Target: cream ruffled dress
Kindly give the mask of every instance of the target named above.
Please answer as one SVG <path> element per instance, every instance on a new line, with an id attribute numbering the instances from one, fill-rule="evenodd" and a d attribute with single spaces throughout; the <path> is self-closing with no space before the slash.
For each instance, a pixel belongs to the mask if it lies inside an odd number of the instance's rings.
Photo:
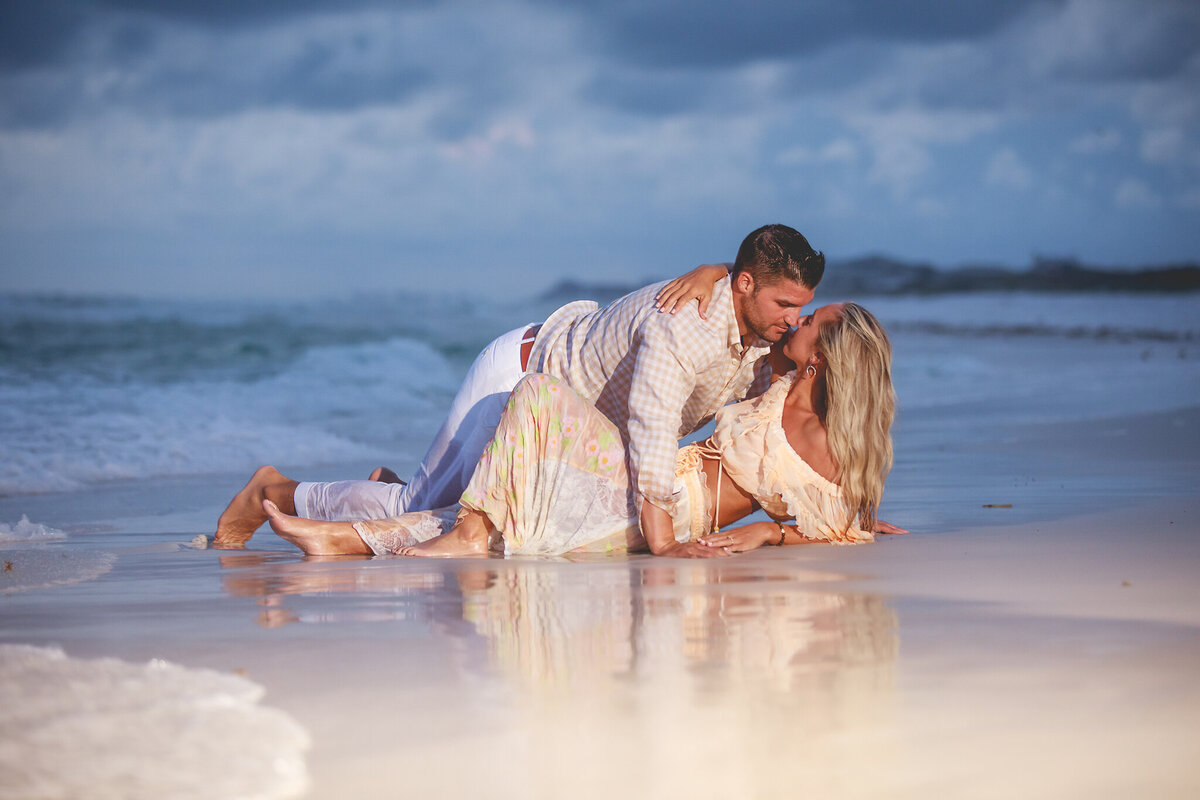
<path id="1" fill-rule="evenodd" d="M 853 511 L 843 499 L 839 486 L 824 478 L 797 454 L 788 441 L 782 425 L 783 406 L 796 374 L 792 371 L 774 383 L 763 395 L 724 408 L 718 414 L 711 448 L 720 453 L 725 473 L 753 497 L 771 517 L 784 521 L 792 520 L 806 539 L 843 544 L 855 544 L 873 541 L 873 534 L 857 528 Z"/>

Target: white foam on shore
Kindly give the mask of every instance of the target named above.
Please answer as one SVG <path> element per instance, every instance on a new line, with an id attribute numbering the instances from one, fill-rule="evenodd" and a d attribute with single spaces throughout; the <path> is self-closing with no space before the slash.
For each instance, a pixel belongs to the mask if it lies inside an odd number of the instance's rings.
<path id="1" fill-rule="evenodd" d="M 243 677 L 200 669 L 191 669 L 158 660 L 139 665 L 111 658 L 87 660 L 70 658 L 57 648 L 0 644 L 0 798 L 121 798 L 125 800 L 217 800 L 224 798 L 267 800 L 296 797 L 307 789 L 308 779 L 303 754 L 309 746 L 309 736 L 297 722 L 281 711 L 258 705 L 265 689 Z"/>
<path id="2" fill-rule="evenodd" d="M 114 553 L 87 551 L 71 551 L 58 547 L 44 548 L 0 549 L 3 562 L 0 574 L 0 595 L 23 591 L 75 584 L 95 579 L 111 570 L 117 559 Z"/>
<path id="3" fill-rule="evenodd" d="M 27 515 L 23 515 L 17 523 L 11 525 L 0 523 L 0 543 L 15 542 L 35 542 L 61 540 L 66 538 L 66 533 L 39 523 L 34 523 L 29 520 Z"/>

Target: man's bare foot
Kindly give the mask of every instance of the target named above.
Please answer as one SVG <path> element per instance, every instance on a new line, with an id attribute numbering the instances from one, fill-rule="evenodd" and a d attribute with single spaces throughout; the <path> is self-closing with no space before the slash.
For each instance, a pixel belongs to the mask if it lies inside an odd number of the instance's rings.
<path id="1" fill-rule="evenodd" d="M 262 509 L 262 501 L 270 494 L 282 500 L 282 496 L 294 491 L 297 484 L 280 473 L 272 466 L 263 466 L 258 469 L 247 484 L 234 498 L 220 516 L 212 544 L 213 548 L 242 548 L 258 528 L 268 520 Z"/>
<path id="2" fill-rule="evenodd" d="M 407 485 L 407 482 L 400 479 L 396 473 L 387 467 L 379 466 L 370 475 L 369 480 L 372 481 L 403 485 Z"/>
<path id="3" fill-rule="evenodd" d="M 306 519 L 285 514 L 271 500 L 263 500 L 262 508 L 273 530 L 282 538 L 290 542 L 309 555 L 370 555 L 374 552 L 368 547 L 349 522 L 331 522 Z"/>
<path id="4" fill-rule="evenodd" d="M 477 511 L 468 511 L 463 513 L 454 526 L 446 533 L 413 546 L 401 548 L 398 554 L 413 557 L 486 557 L 488 553 L 488 546 L 490 527 L 485 515 Z"/>

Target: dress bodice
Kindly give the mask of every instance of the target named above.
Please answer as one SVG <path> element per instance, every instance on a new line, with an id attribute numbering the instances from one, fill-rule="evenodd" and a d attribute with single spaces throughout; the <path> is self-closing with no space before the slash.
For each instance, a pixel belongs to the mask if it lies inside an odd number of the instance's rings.
<path id="1" fill-rule="evenodd" d="M 840 487 L 819 474 L 797 454 L 787 439 L 782 423 L 784 401 L 795 379 L 795 373 L 791 372 L 779 379 L 762 395 L 723 408 L 716 417 L 716 429 L 712 439 L 715 449 L 720 452 L 725 473 L 754 498 L 768 514 L 778 519 L 793 518 L 804 538 L 844 544 L 851 544 L 873 541 L 873 534 L 858 528 L 854 513 L 842 497 Z"/>

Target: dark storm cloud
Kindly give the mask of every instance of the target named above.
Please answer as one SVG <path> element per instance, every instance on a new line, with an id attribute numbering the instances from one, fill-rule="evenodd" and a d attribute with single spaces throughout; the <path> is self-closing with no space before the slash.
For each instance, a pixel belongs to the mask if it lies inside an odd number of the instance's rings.
<path id="1" fill-rule="evenodd" d="M 768 1 L 749 4 L 702 4 L 678 0 L 647 2 L 628 0 L 597 6 L 575 2 L 592 47 L 608 63 L 585 88 L 585 99 L 644 116 L 666 116 L 721 104 L 737 107 L 737 88 L 716 86 L 733 68 L 768 60 L 784 67 L 780 88 L 791 98 L 833 93 L 869 84 L 888 85 L 890 93 L 872 98 L 883 106 L 910 103 L 933 109 L 1047 108 L 1062 102 L 1075 85 L 1167 80 L 1182 75 L 1196 55 L 1200 34 L 1200 5 L 1192 0 L 1150 0 L 1135 4 L 1102 2 L 1069 4 L 1061 0 L 972 0 L 949 3 L 932 0 L 880 3 L 863 0 Z M 945 54 L 941 66 L 908 74 L 908 81 L 886 79 L 900 45 L 952 44 L 969 44 L 971 48 Z M 1046 28 L 1056 34 L 1028 39 L 1031 31 Z"/>
<path id="2" fill-rule="evenodd" d="M 520 59 L 497 45 L 507 34 L 568 11 L 582 40 L 569 42 L 592 77 L 580 82 L 580 101 L 652 118 L 714 108 L 730 111 L 769 99 L 746 91 L 737 68 L 767 59 L 780 67 L 779 102 L 882 83 L 890 93 L 873 95 L 872 102 L 966 109 L 1055 104 L 1062 85 L 1160 79 L 1179 74 L 1195 55 L 1200 35 L 1200 5 L 1191 0 L 1146 0 L 1142 3 L 1066 3 L 1059 0 L 911 0 L 881 3 L 865 0 L 762 0 L 752 3 L 698 3 L 693 0 L 620 0 L 599 4 L 577 0 L 541 0 L 508 6 L 494 16 L 502 22 L 469 48 L 455 39 L 457 25 L 434 26 L 427 39 L 402 39 L 406 12 L 438 5 L 434 0 L 10 0 L 0 0 L 0 126 L 46 128 L 108 109 L 192 117 L 218 116 L 258 107 L 335 111 L 402 102 L 433 86 L 455 99 L 432 113 L 431 133 L 450 141 L 477 131 L 493 110 L 528 92 Z M 918 70 L 905 80 L 886 81 L 895 54 L 915 49 L 890 46 L 969 42 L 968 56 L 948 56 L 943 68 Z M 1058 33 L 1037 39 L 1032 53 L 1021 49 L 1021 32 L 1042 25 Z M 447 5 L 447 18 L 470 21 L 472 9 Z M 379 18 L 356 19 L 351 12 L 378 9 Z"/>
<path id="3" fill-rule="evenodd" d="M 586 85 L 584 99 L 644 116 L 666 116 L 716 105 L 732 110 L 739 106 L 740 92 L 735 83 L 725 80 L 738 67 L 767 59 L 783 65 L 780 101 L 849 89 L 888 68 L 892 43 L 929 43 L 988 38 L 1033 7 L 1054 8 L 1061 3 L 1029 0 L 970 0 L 956 3 L 924 2 L 874 3 L 863 0 L 803 2 L 772 1 L 749 4 L 703 4 L 672 0 L 656 2 L 621 2 L 599 6 L 577 3 L 592 45 L 608 64 Z M 991 72 L 983 72 L 981 86 L 967 87 L 949 78 L 930 90 L 941 95 L 938 104 L 956 105 L 952 93 L 960 93 L 969 105 L 979 105 L 981 98 L 1004 92 Z"/>
<path id="4" fill-rule="evenodd" d="M 310 26 L 257 47 L 238 28 L 236 24 L 294 17 L 329 5 L 314 3 L 250 3 L 254 10 L 234 10 L 238 3 L 182 4 L 165 10 L 156 3 L 112 0 L 106 3 L 49 3 L 36 12 L 6 4 L 0 26 L 10 38 L 13 26 L 25 32 L 33 46 L 6 50 L 0 80 L 0 124 L 9 127 L 52 127 L 103 108 L 186 116 L 217 116 L 257 107 L 286 107 L 333 111 L 401 101 L 430 82 L 428 72 L 410 63 L 407 54 L 395 52 L 390 40 L 369 30 L 348 31 L 334 27 Z M 122 12 L 97 13 L 100 6 L 126 9 Z M 199 28 L 177 20 L 204 22 Z M 103 82 L 92 80 L 98 73 L 106 76 Z"/>
<path id="5" fill-rule="evenodd" d="M 328 14 L 376 7 L 393 9 L 435 5 L 436 0 L 125 0 L 94 0 L 96 5 L 110 9 L 222 28 L 232 28 L 248 25 L 260 25 L 318 13 Z"/>
<path id="6" fill-rule="evenodd" d="M 320 111 L 339 111 L 401 101 L 428 83 L 429 77 L 423 70 L 398 61 L 364 66 L 353 58 L 354 45 L 346 42 L 313 39 L 298 43 L 282 56 L 261 60 L 251 66 L 201 64 L 185 68 L 176 66 L 164 59 L 148 71 L 148 79 L 110 94 L 110 102 L 182 116 L 216 116 L 256 108 L 296 108 Z"/>
<path id="7" fill-rule="evenodd" d="M 1054 73 L 1056 77 L 1087 82 L 1102 82 L 1128 80 L 1162 80 L 1179 76 L 1200 51 L 1200 5 L 1192 0 L 1149 0 L 1139 5 L 1116 7 L 1105 5 L 1089 7 L 1077 17 L 1065 18 L 1074 25 L 1064 26 L 1061 39 L 1053 44 L 1060 55 Z"/>
<path id="8" fill-rule="evenodd" d="M 0 68 L 7 69 L 42 66 L 62 60 L 82 28 L 116 15 L 130 22 L 162 20 L 228 30 L 248 26 L 261 26 L 315 14 L 333 14 L 376 7 L 393 10 L 434 6 L 437 0 L 0 0 Z"/>
<path id="9" fill-rule="evenodd" d="M 328 15 L 379 7 L 392 11 L 435 6 L 437 0 L 0 0 L 0 71 L 8 72 L 72 62 L 79 56 L 71 49 L 80 43 L 81 33 L 101 27 L 109 41 L 109 50 L 115 57 L 126 51 L 140 52 L 146 48 L 146 38 L 164 22 L 227 31 L 250 27 L 263 27 L 316 14 Z"/>
<path id="10" fill-rule="evenodd" d="M 583 89 L 583 99 L 628 112 L 651 117 L 670 115 L 699 107 L 713 94 L 712 82 L 705 77 L 693 74 L 656 74 L 649 72 L 640 72 L 605 70 L 589 82 Z"/>
<path id="11" fill-rule="evenodd" d="M 757 60 L 801 57 L 842 42 L 861 39 L 930 42 L 981 37 L 996 31 L 1035 5 L 1048 6 L 1045 0 L 963 0 L 949 3 L 937 0 L 878 3 L 871 0 L 773 0 L 751 3 L 697 3 L 690 0 L 662 0 L 655 2 L 628 0 L 596 6 L 585 0 L 575 0 L 595 26 L 601 45 L 640 64 L 714 68 L 749 63 Z"/>
<path id="12" fill-rule="evenodd" d="M 1159 0 L 1136 5 L 1100 2 L 1074 4 L 1060 15 L 1041 15 L 1035 24 L 980 42 L 971 48 L 946 54 L 940 69 L 925 70 L 918 80 L 890 84 L 898 99 L 913 101 L 922 108 L 973 110 L 1021 108 L 1026 111 L 1050 111 L 1077 100 L 1080 89 L 1103 90 L 1105 86 L 1153 85 L 1182 79 L 1196 65 L 1200 38 L 1200 3 Z"/>
<path id="13" fill-rule="evenodd" d="M 761 95 L 746 92 L 732 71 L 688 69 L 684 67 L 658 68 L 643 66 L 618 66 L 613 64 L 599 72 L 584 88 L 583 99 L 644 117 L 661 117 L 705 109 L 736 113 L 747 108 L 760 107 L 764 99 Z M 856 43 L 816 53 L 804 58 L 791 61 L 779 74 L 779 82 L 766 102 L 777 104 L 791 102 L 800 97 L 837 93 L 869 79 L 888 63 L 888 53 L 881 48 Z"/>
<path id="14" fill-rule="evenodd" d="M 135 30 L 145 33 L 148 29 L 142 22 L 157 20 L 172 20 L 224 27 L 263 22 L 300 15 L 329 5 L 316 0 L 217 0 L 213 2 L 178 2 L 146 0 L 0 0 L 0 69 L 7 71 L 44 67 L 75 59 L 70 49 L 79 43 L 80 34 L 87 28 L 117 16 L 125 23 L 118 28 L 118 37 Z M 340 3 L 338 9 L 366 3 Z M 115 50 L 130 41 L 117 41 Z"/>
<path id="15" fill-rule="evenodd" d="M 61 0 L 43 0 L 37 3 L 25 0 L 0 0 L 0 73 L 57 63 L 62 59 L 89 17 L 89 10 L 85 4 Z"/>

